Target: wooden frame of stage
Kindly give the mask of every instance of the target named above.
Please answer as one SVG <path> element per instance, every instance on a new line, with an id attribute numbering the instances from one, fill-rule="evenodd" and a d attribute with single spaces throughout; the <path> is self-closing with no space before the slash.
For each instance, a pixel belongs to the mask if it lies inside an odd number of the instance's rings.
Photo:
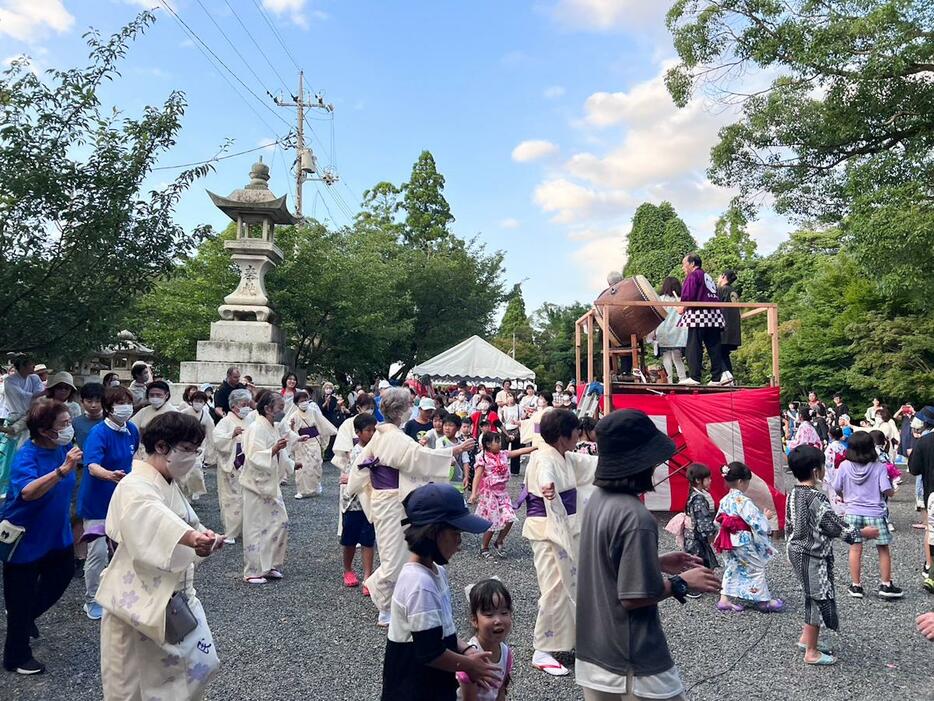
<path id="1" fill-rule="evenodd" d="M 584 380 L 582 373 L 582 335 L 587 335 L 587 385 L 594 381 L 594 323 L 598 325 L 602 333 L 602 373 L 604 389 L 603 404 L 604 413 L 611 411 L 613 390 L 617 388 L 626 393 L 703 392 L 717 392 L 732 391 L 739 388 L 734 386 L 682 385 L 673 384 L 617 383 L 612 382 L 613 371 L 620 356 L 631 355 L 633 368 L 640 368 L 639 336 L 631 335 L 628 348 L 624 346 L 605 322 L 611 306 L 669 307 L 736 308 L 749 310 L 741 314 L 741 319 L 748 319 L 763 314 L 767 314 L 767 329 L 771 342 L 771 361 L 772 369 L 769 386 L 778 386 L 780 381 L 778 322 L 778 305 L 773 303 L 739 302 L 721 302 L 715 306 L 705 302 L 672 302 L 635 300 L 611 305 L 595 305 L 575 322 L 576 378 L 578 387 Z"/>

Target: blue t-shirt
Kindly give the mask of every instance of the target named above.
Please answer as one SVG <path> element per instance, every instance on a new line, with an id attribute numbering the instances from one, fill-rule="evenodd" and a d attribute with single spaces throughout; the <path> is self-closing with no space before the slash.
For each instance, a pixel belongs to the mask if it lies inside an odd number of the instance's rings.
<path id="1" fill-rule="evenodd" d="M 104 420 L 103 415 L 97 419 L 93 419 L 86 415 L 82 415 L 72 420 L 75 433 L 75 442 L 83 451 L 84 449 L 86 440 L 92 428 L 100 423 Z"/>
<path id="2" fill-rule="evenodd" d="M 126 425 L 128 432 L 114 430 L 105 421 L 92 428 L 85 443 L 83 462 L 85 466 L 96 464 L 110 471 L 122 470 L 128 474 L 131 470 L 133 457 L 139 445 L 139 429 L 129 421 Z M 80 486 L 77 507 L 78 516 L 86 520 L 106 519 L 109 503 L 117 483 L 95 477 L 88 471 L 83 478 Z"/>
<path id="3" fill-rule="evenodd" d="M 27 501 L 21 498 L 21 491 L 33 481 L 48 474 L 63 464 L 70 446 L 43 448 L 38 446 L 30 440 L 23 444 L 14 457 L 10 475 L 10 483 L 3 518 L 26 530 L 10 561 L 15 564 L 29 563 L 38 560 L 51 551 L 69 547 L 73 542 L 70 514 L 71 496 L 76 480 L 73 470 L 39 499 Z"/>

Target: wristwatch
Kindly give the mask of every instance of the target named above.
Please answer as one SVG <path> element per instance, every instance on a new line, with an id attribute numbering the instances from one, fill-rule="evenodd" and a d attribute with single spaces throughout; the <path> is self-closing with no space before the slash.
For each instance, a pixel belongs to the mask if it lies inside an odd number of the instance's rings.
<path id="1" fill-rule="evenodd" d="M 682 604 L 686 604 L 686 595 L 689 591 L 689 587 L 682 577 L 676 575 L 669 578 L 671 590 L 671 595 Z"/>

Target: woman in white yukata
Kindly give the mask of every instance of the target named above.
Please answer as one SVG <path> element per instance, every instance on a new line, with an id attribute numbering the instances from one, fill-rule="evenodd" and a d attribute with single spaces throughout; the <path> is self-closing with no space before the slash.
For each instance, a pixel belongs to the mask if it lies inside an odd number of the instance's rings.
<path id="1" fill-rule="evenodd" d="M 243 497 L 243 534 L 244 580 L 251 584 L 265 584 L 270 579 L 279 579 L 283 577 L 281 570 L 286 554 L 288 530 L 288 517 L 279 484 L 282 472 L 293 470 L 292 461 L 287 452 L 288 437 L 281 437 L 275 423 L 282 420 L 284 413 L 284 400 L 280 394 L 267 391 L 260 394 L 256 407 L 256 420 L 243 432 L 242 447 L 245 457 L 240 473 L 240 481 Z M 299 463 L 293 467 L 302 468 Z"/>
<path id="2" fill-rule="evenodd" d="M 322 492 L 322 448 L 326 448 L 331 436 L 335 436 L 339 430 L 323 416 L 318 405 L 310 401 L 310 395 L 304 390 L 297 390 L 294 395 L 295 409 L 290 414 L 289 427 L 292 432 L 306 439 L 296 441 L 291 449 L 293 459 L 303 467 L 295 472 L 296 488 L 295 498 L 300 499 L 311 496 L 319 496 Z"/>
<path id="3" fill-rule="evenodd" d="M 223 545 L 220 536 L 203 527 L 176 483 L 194 467 L 205 433 L 195 418 L 170 411 L 151 420 L 141 434 L 146 459 L 134 462 L 132 471 L 118 483 L 111 500 L 105 526 L 108 537 L 117 545 L 114 556 L 102 576 L 97 598 L 104 610 L 101 628 L 101 669 L 104 701 L 148 701 L 152 699 L 198 700 L 219 664 L 210 629 L 193 585 L 194 564 Z M 167 626 L 167 606 L 175 594 L 180 594 L 192 614 L 186 632 L 173 625 Z"/>
<path id="4" fill-rule="evenodd" d="M 226 544 L 233 544 L 242 533 L 243 510 L 243 499 L 239 474 L 245 459 L 242 447 L 242 439 L 246 426 L 243 419 L 252 412 L 252 396 L 248 389 L 236 389 L 231 392 L 228 400 L 230 411 L 215 425 L 213 435 L 217 458 L 217 483 L 218 499 Z"/>
<path id="5" fill-rule="evenodd" d="M 374 524 L 380 556 L 380 567 L 364 582 L 379 612 L 378 625 L 384 627 L 389 626 L 392 597 L 395 583 L 409 556 L 404 537 L 405 530 L 400 522 L 406 517 L 402 501 L 415 488 L 432 481 L 448 482 L 452 458 L 473 447 L 475 441 L 469 440 L 452 448 L 429 449 L 412 439 L 399 428 L 411 416 L 412 398 L 408 388 L 392 388 L 382 391 L 380 408 L 386 422 L 377 427 L 377 432 L 351 467 L 346 489 L 349 494 L 358 496 L 368 519 Z"/>
<path id="6" fill-rule="evenodd" d="M 527 512 L 522 535 L 531 542 L 534 563 L 539 585 L 538 611 L 533 638 L 533 666 L 553 676 L 566 676 L 570 671 L 554 657 L 552 653 L 570 651 L 575 647 L 577 565 L 582 514 L 593 488 L 597 457 L 575 452 L 579 436 L 578 419 L 574 413 L 565 409 L 552 409 L 541 416 L 541 447 L 531 456 L 526 472 L 526 482 L 518 500 L 520 507 L 524 502 Z"/>
<path id="7" fill-rule="evenodd" d="M 198 501 L 202 495 L 207 494 L 203 468 L 207 466 L 214 466 L 217 461 L 213 437 L 215 425 L 207 407 L 207 395 L 199 390 L 192 393 L 189 397 L 189 404 L 181 408 L 181 413 L 192 416 L 199 420 L 205 433 L 201 458 L 185 479 L 179 483 L 183 493 L 193 501 Z"/>
<path id="8" fill-rule="evenodd" d="M 142 408 L 130 418 L 130 422 L 134 424 L 141 433 L 155 417 L 163 414 L 177 412 L 177 408 L 169 402 L 170 398 L 170 387 L 164 380 L 156 380 L 146 385 L 145 396 L 149 404 Z M 142 461 L 146 456 L 143 444 L 141 442 L 134 458 Z"/>

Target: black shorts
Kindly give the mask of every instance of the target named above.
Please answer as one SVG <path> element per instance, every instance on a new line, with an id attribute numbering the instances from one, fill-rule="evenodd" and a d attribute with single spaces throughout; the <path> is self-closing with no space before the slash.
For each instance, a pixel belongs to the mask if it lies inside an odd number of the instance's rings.
<path id="1" fill-rule="evenodd" d="M 365 512 L 360 510 L 345 511 L 342 517 L 342 532 L 340 538 L 340 545 L 347 547 L 354 547 L 359 544 L 360 546 L 371 548 L 375 546 L 375 530 L 373 524 L 367 520 Z"/>

